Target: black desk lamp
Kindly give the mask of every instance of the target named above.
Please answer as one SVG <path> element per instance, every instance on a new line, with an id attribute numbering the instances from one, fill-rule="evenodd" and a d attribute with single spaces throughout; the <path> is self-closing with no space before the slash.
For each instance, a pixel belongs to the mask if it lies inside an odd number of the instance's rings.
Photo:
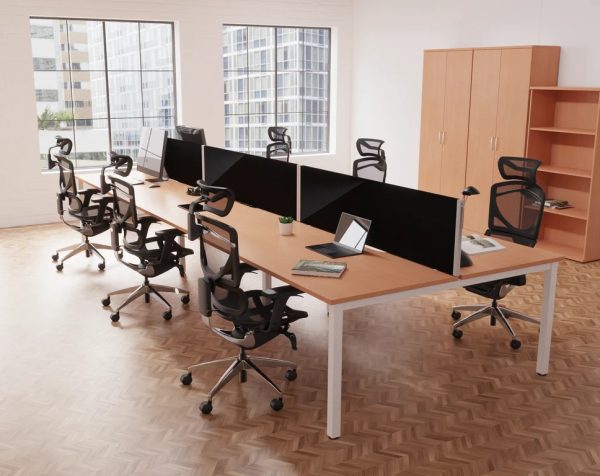
<path id="1" fill-rule="evenodd" d="M 473 186 L 467 186 L 462 192 L 464 199 L 466 205 L 467 198 L 471 196 L 480 194 L 479 190 Z M 463 267 L 471 266 L 473 264 L 471 259 L 465 252 L 461 250 L 461 259 L 460 266 Z"/>

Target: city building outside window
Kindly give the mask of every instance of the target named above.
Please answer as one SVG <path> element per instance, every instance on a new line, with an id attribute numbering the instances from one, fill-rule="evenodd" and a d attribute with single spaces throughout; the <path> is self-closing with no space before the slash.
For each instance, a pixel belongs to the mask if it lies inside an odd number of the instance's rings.
<path id="1" fill-rule="evenodd" d="M 329 151 L 330 85 L 330 28 L 312 28 L 230 25 L 224 25 L 223 31 L 224 103 L 225 125 L 225 148 L 247 152 L 257 155 L 265 155 L 267 145 L 270 141 L 266 132 L 269 126 L 286 127 L 292 139 L 292 154 L 324 153 Z"/>
<path id="2" fill-rule="evenodd" d="M 141 128 L 145 126 L 159 127 L 172 132 L 175 126 L 176 108 L 172 23 L 58 19 L 31 17 L 30 23 L 41 168 L 47 168 L 46 154 L 49 147 L 54 144 L 56 135 L 72 138 L 74 145 L 71 157 L 77 167 L 98 166 L 106 162 L 110 150 L 136 158 Z"/>

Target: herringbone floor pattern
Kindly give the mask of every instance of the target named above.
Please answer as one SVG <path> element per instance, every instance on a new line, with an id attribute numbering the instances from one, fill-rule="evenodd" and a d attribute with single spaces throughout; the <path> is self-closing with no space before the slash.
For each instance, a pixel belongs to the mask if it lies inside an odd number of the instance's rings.
<path id="1" fill-rule="evenodd" d="M 310 317 L 294 327 L 299 340 L 299 352 L 292 352 L 285 338 L 269 344 L 258 353 L 298 361 L 300 377 L 290 384 L 279 375 L 276 380 L 285 387 L 285 408 L 278 414 L 268 408 L 272 393 L 250 374 L 247 384 L 231 383 L 215 399 L 214 415 L 202 417 L 196 407 L 223 370 L 198 371 L 191 387 L 183 387 L 177 382 L 182 369 L 195 362 L 233 355 L 234 349 L 207 331 L 194 311 L 195 293 L 187 311 L 177 302 L 171 322 L 163 321 L 159 304 L 137 302 L 122 312 L 119 324 L 114 326 L 99 301 L 107 291 L 139 283 L 139 276 L 118 264 L 108 253 L 106 273 L 98 272 L 93 262 L 81 256 L 68 261 L 62 274 L 57 273 L 49 258 L 55 248 L 77 240 L 77 236 L 63 226 L 52 225 L 0 230 L 0 474 L 5 475 L 376 475 L 400 474 L 405 475 L 600 475 L 600 262 L 583 265 L 565 260 L 560 267 L 550 374 L 546 378 L 535 376 L 537 329 L 516 322 L 524 346 L 518 351 L 510 350 L 505 332 L 482 321 L 467 327 L 460 343 L 450 337 L 450 304 L 478 301 L 461 289 L 358 310 L 346 315 L 344 330 L 343 438 L 332 442 L 325 435 L 326 379 L 326 306 L 308 297 L 293 304 L 310 312 Z M 539 312 L 541 277 L 531 276 L 527 288 L 514 291 L 505 303 L 535 315 Z M 157 281 L 196 288 L 197 257 L 192 257 L 188 279 L 181 280 L 175 270 Z M 247 285 L 258 286 L 259 278 L 252 278 Z"/>

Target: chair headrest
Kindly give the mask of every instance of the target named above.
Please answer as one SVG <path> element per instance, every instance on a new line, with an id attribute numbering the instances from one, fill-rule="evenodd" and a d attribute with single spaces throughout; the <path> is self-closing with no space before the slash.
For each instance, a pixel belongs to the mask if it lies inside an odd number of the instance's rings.
<path id="1" fill-rule="evenodd" d="M 534 159 L 519 157 L 515 157 L 503 156 L 498 159 L 498 165 L 499 171 L 503 179 L 508 180 L 521 180 L 532 184 L 536 183 L 536 174 L 537 170 L 541 164 L 541 161 Z"/>

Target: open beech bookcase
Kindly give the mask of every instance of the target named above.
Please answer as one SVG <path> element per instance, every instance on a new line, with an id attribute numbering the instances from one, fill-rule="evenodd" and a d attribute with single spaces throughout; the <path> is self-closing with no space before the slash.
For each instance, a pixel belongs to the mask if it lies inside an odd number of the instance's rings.
<path id="1" fill-rule="evenodd" d="M 568 200 L 574 208 L 558 209 L 546 208 L 537 246 L 562 254 L 568 258 L 583 262 L 600 259 L 600 171 L 598 143 L 598 135 L 600 104 L 600 89 L 561 87 L 532 87 L 530 91 L 530 104 L 527 149 L 527 157 L 541 160 L 542 164 L 538 170 L 538 183 L 544 188 L 547 198 Z"/>

